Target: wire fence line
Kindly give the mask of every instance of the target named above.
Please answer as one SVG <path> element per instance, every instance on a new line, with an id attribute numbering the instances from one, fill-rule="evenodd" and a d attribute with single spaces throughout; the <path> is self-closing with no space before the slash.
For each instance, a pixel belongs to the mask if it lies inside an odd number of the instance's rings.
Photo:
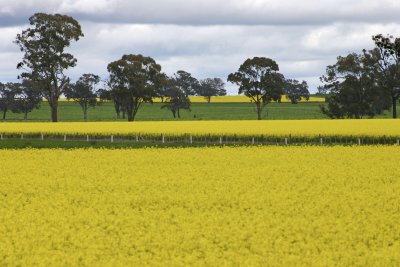
<path id="1" fill-rule="evenodd" d="M 281 136 L 248 136 L 226 135 L 217 136 L 215 135 L 193 135 L 189 134 L 179 135 L 149 134 L 119 135 L 90 135 L 46 134 L 0 133 L 0 141 L 15 140 L 27 140 L 54 141 L 62 141 L 66 142 L 70 141 L 89 142 L 131 143 L 135 142 L 140 143 L 171 144 L 199 144 L 222 145 L 224 144 L 253 145 L 333 145 L 400 145 L 400 137 L 386 136 L 315 136 L 311 137 L 303 136 L 289 136 L 285 137 Z"/>

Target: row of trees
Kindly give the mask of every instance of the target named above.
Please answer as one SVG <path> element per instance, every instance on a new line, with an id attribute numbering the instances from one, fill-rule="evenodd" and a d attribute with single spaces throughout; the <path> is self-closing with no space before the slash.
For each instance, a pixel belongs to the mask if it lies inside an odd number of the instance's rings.
<path id="1" fill-rule="evenodd" d="M 8 83 L 2 90 L 2 99 L 8 99 L 14 94 L 13 104 L 4 104 L 3 112 L 9 110 L 30 110 L 20 108 L 23 99 L 27 99 L 25 91 L 19 91 L 9 94 L 10 88 L 28 88 L 23 84 L 28 84 L 40 91 L 41 96 L 47 99 L 50 105 L 52 121 L 57 121 L 58 100 L 62 94 L 80 103 L 86 119 L 88 107 L 97 105 L 97 97 L 114 101 L 117 116 L 126 116 L 129 121 L 133 121 L 141 105 L 146 102 L 151 102 L 154 97 L 160 97 L 164 103 L 162 107 L 171 111 L 174 117 L 180 117 L 180 109 L 190 109 L 189 95 L 202 95 L 210 101 L 212 96 L 226 94 L 223 81 L 217 78 L 198 81 L 189 72 L 179 71 L 170 78 L 161 71 L 161 66 L 150 57 L 135 54 L 125 55 L 120 59 L 112 62 L 107 66 L 109 74 L 105 88 L 94 92 L 93 87 L 101 81 L 98 76 L 91 74 L 84 74 L 75 84 L 71 84 L 70 79 L 64 74 L 65 70 L 76 65 L 77 60 L 73 55 L 65 52 L 65 48 L 83 36 L 79 23 L 71 17 L 58 14 L 52 15 L 37 12 L 29 20 L 32 27 L 17 35 L 15 42 L 24 54 L 23 59 L 16 67 L 24 70 L 20 77 L 23 81 L 18 87 Z M 322 112 L 332 118 L 361 118 L 367 116 L 372 117 L 392 108 L 393 118 L 397 117 L 396 105 L 400 97 L 400 39 L 376 34 L 373 38 L 376 48 L 371 50 L 363 50 L 360 54 L 352 53 L 344 57 L 338 57 L 336 64 L 327 67 L 326 72 L 320 79 L 325 84 L 319 88 L 319 92 L 329 95 L 327 104 L 320 107 Z M 261 57 L 255 57 L 245 61 L 236 72 L 230 74 L 226 80 L 239 86 L 239 93 L 247 96 L 256 104 L 258 119 L 262 119 L 262 110 L 270 101 L 279 101 L 284 93 L 295 103 L 300 99 L 309 97 L 307 82 L 285 78 L 279 71 L 278 64 L 272 59 Z M 31 102 L 29 107 L 37 107 L 37 103 Z"/>
<path id="2" fill-rule="evenodd" d="M 170 78 L 161 71 L 161 66 L 150 57 L 132 54 L 124 56 L 120 59 L 110 63 L 107 67 L 109 78 L 106 82 L 106 88 L 95 90 L 100 80 L 99 76 L 92 74 L 85 74 L 75 83 L 71 83 L 69 78 L 65 74 L 65 70 L 76 65 L 77 59 L 71 54 L 65 52 L 65 48 L 69 46 L 74 41 L 78 41 L 83 35 L 80 24 L 74 18 L 64 15 L 38 13 L 29 18 L 31 27 L 17 35 L 15 42 L 24 54 L 22 61 L 16 67 L 23 70 L 20 76 L 23 84 L 30 84 L 30 88 L 35 88 L 37 100 L 43 97 L 48 100 L 51 110 L 51 118 L 54 123 L 58 120 L 58 102 L 61 94 L 80 103 L 86 120 L 88 108 L 96 106 L 104 99 L 113 100 L 117 117 L 127 117 L 129 121 L 133 121 L 141 105 L 146 102 L 152 102 L 153 97 L 160 97 L 164 103 L 161 107 L 171 111 L 174 117 L 180 117 L 180 109 L 190 109 L 190 103 L 189 96 L 194 95 L 204 96 L 210 102 L 212 96 L 226 95 L 223 81 L 218 78 L 210 78 L 199 81 L 186 71 L 179 71 Z M 264 105 L 273 100 L 279 100 L 285 91 L 294 104 L 302 97 L 308 98 L 309 94 L 306 82 L 301 83 L 295 80 L 285 80 L 282 74 L 278 73 L 278 66 L 275 61 L 265 58 L 255 58 L 248 60 L 242 65 L 237 73 L 229 75 L 228 81 L 240 85 L 239 93 L 243 93 L 254 101 L 257 107 L 258 116 L 261 120 L 261 112 Z M 4 98 L 17 103 L 24 98 L 15 98 L 16 90 L 13 98 L 4 93 Z M 39 105 L 35 102 L 32 102 L 31 110 Z M 7 106 L 2 110 L 7 110 L 15 104 Z"/>

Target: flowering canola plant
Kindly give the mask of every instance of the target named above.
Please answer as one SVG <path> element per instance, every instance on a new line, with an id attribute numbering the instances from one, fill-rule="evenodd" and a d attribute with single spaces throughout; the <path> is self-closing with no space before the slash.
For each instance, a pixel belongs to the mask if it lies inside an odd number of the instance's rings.
<path id="1" fill-rule="evenodd" d="M 328 147 L 309 146 L 287 147 L 241 147 L 110 149 L 77 149 L 73 150 L 47 149 L 1 150 L 0 158 L 0 266 L 145 266 L 295 266 L 394 266 L 400 263 L 400 181 L 399 148 L 394 146 Z"/>
<path id="2" fill-rule="evenodd" d="M 189 134 L 198 135 L 227 135 L 250 136 L 264 135 L 267 136 L 303 136 L 307 137 L 324 136 L 369 136 L 376 137 L 381 136 L 400 137 L 400 120 L 384 119 L 374 119 L 372 120 L 283 120 L 261 121 L 179 121 L 158 121 L 114 122 L 81 122 L 37 123 L 0 123 L 0 133 L 13 133 L 18 134 L 22 133 L 31 134 L 62 134 L 83 135 L 87 134 L 96 135 L 113 135 L 154 134 L 181 135 Z"/>

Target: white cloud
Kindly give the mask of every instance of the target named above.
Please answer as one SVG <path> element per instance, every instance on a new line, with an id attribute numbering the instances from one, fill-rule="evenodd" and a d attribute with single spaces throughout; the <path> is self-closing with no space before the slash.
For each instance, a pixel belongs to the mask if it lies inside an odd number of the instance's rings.
<path id="1" fill-rule="evenodd" d="M 318 77 L 324 73 L 326 66 L 335 63 L 336 57 L 351 52 L 359 52 L 364 48 L 368 49 L 373 48 L 372 35 L 379 33 L 390 33 L 400 37 L 400 2 L 392 0 L 334 0 L 310 0 L 306 1 L 284 0 L 205 0 L 201 1 L 189 0 L 137 0 L 133 1 L 123 0 L 51 0 L 37 1 L 33 0 L 19 1 L 0 0 L 0 35 L 3 39 L 0 43 L 0 81 L 7 81 L 15 79 L 19 72 L 14 68 L 23 55 L 12 42 L 17 34 L 26 28 L 29 16 L 36 12 L 65 13 L 74 17 L 81 23 L 85 37 L 73 44 L 69 50 L 78 60 L 78 65 L 67 73 L 75 80 L 83 73 L 95 73 L 107 78 L 107 64 L 125 54 L 131 53 L 136 54 L 140 53 L 155 58 L 169 75 L 180 69 L 188 71 L 198 78 L 219 77 L 225 79 L 228 74 L 237 70 L 239 66 L 245 59 L 256 56 L 269 57 L 277 61 L 283 74 L 289 78 L 306 79 L 314 92 L 319 83 Z"/>

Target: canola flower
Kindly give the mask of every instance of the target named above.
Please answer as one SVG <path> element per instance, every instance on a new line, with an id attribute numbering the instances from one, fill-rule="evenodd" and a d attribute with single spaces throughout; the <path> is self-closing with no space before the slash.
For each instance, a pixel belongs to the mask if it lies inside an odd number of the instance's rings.
<path id="1" fill-rule="evenodd" d="M 400 150 L 394 146 L 332 147 L 259 147 L 157 148 L 111 150 L 103 149 L 78 149 L 72 150 L 50 149 L 1 150 L 0 156 L 0 266 L 7 266 L 261 266 L 397 266 L 400 262 L 400 214 L 399 209 L 400 193 Z"/>
<path id="2" fill-rule="evenodd" d="M 39 123 L 0 123 L 0 133 L 11 134 L 18 134 L 22 133 L 29 134 L 53 134 L 84 135 L 88 134 L 101 136 L 118 135 L 158 135 L 163 134 L 175 136 L 180 136 L 190 134 L 197 136 L 211 135 L 212 136 L 219 136 L 223 135 L 230 136 L 256 136 L 265 135 L 263 136 L 302 137 L 335 136 L 388 137 L 400 137 L 400 120 L 386 119 L 375 119 L 371 120 L 298 120 L 246 121 L 163 121 L 109 122 L 79 122 Z"/>

